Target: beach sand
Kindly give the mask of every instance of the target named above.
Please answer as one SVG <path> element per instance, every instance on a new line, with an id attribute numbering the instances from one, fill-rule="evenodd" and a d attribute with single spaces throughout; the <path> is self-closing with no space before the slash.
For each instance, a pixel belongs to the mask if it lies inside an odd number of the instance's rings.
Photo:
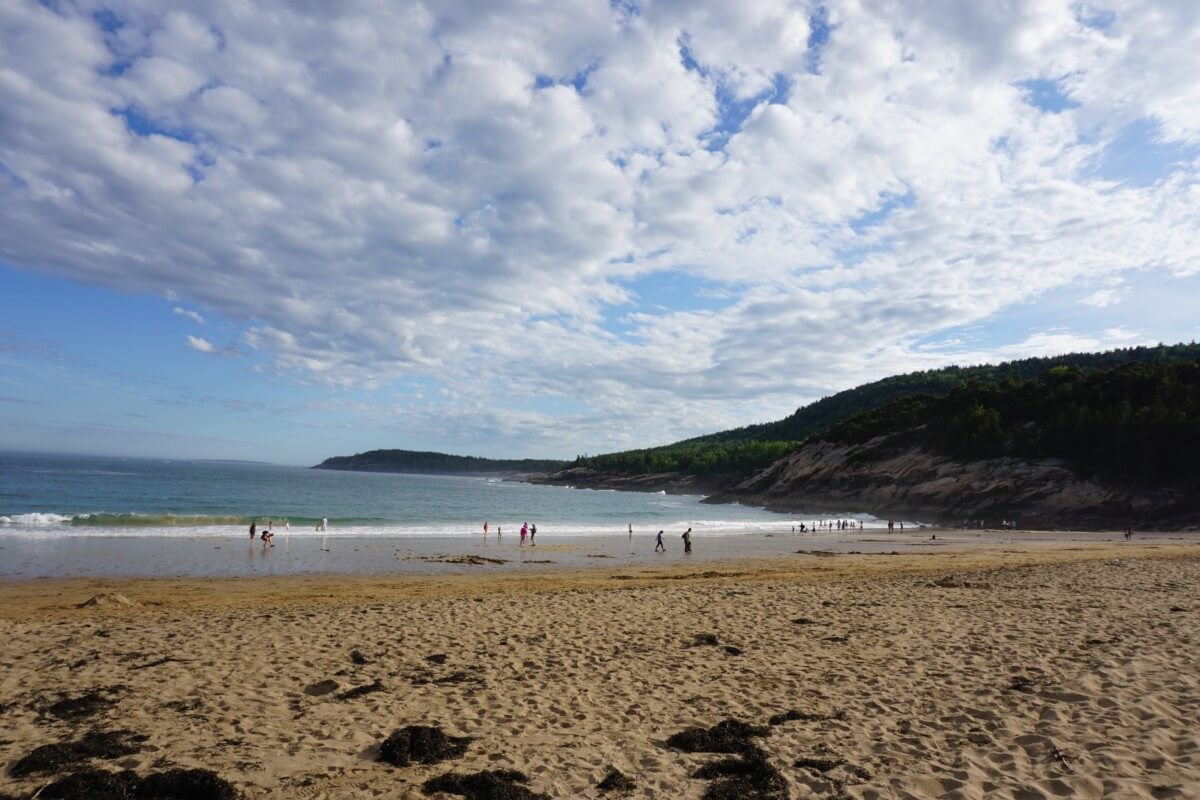
<path id="1" fill-rule="evenodd" d="M 0 584 L 0 751 L 6 763 L 0 793 L 28 797 L 58 777 L 49 773 L 14 779 L 7 770 L 37 746 L 79 738 L 87 731 L 124 729 L 147 736 L 136 753 L 92 765 L 148 773 L 175 767 L 212 769 L 249 798 L 423 797 L 422 782 L 445 773 L 510 768 L 528 774 L 530 790 L 558 798 L 607 796 L 596 787 L 611 766 L 633 779 L 632 797 L 699 798 L 718 784 L 693 775 L 702 766 L 729 756 L 681 752 L 665 740 L 689 726 L 709 727 L 729 717 L 769 729 L 757 742 L 793 798 L 1200 798 L 1200 546 L 1190 541 L 1145 543 L 1064 542 L 920 554 L 793 554 L 769 559 L 516 573 L 395 576 L 15 581 Z M 427 724 L 472 739 L 461 757 L 437 764 L 397 767 L 378 761 L 379 745 L 395 728 Z M 57 717 L 52 704 L 93 690 L 95 702 L 75 719 Z M 803 717 L 768 727 L 768 718 L 791 710 Z M 339 693 L 377 683 L 377 690 L 341 700 Z"/>

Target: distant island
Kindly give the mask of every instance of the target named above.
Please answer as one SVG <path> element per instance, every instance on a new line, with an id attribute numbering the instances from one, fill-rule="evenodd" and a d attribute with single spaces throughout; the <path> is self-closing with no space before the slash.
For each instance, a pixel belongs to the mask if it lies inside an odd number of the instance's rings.
<path id="1" fill-rule="evenodd" d="M 530 478 L 534 482 L 592 488 L 706 493 L 708 502 L 742 502 L 790 512 L 867 512 L 886 517 L 907 515 L 943 523 L 997 524 L 1007 520 L 1026 527 L 1051 527 L 1151 525 L 1176 528 L 1200 525 L 1200 357 L 1200 346 L 1193 343 L 1019 360 L 996 365 L 953 367 L 895 376 L 838 393 L 801 408 L 783 420 L 716 433 L 663 446 L 578 458 L 564 469 Z"/>
<path id="2" fill-rule="evenodd" d="M 423 474 L 525 474 L 555 471 L 567 466 L 568 462 L 559 460 L 533 459 L 508 460 L 455 455 L 436 452 L 393 449 L 377 449 L 353 455 L 328 458 L 312 468 L 317 469 L 372 472 Z"/>

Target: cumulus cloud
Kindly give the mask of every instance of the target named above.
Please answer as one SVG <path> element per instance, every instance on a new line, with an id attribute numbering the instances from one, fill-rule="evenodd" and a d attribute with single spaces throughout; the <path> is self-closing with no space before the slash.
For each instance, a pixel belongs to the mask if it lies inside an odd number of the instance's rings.
<path id="1" fill-rule="evenodd" d="M 1200 164 L 1184 159 L 1164 164 L 1154 179 L 1128 183 L 1099 177 L 1096 168 L 1129 124 L 1147 123 L 1166 151 L 1200 142 L 1200 76 L 1194 68 L 1200 13 L 1191 1 L 1026 0 L 1013 4 L 752 0 L 742 3 L 496 3 L 483 15 L 474 3 L 359 2 L 332 7 L 281 2 L 77 3 L 55 7 L 22 0 L 0 7 L 0 182 L 0 257 L 13 265 L 204 306 L 240 328 L 242 340 L 293 380 L 339 387 L 381 387 L 416 377 L 455 391 L 433 410 L 385 416 L 389 424 L 427 426 L 432 414 L 459 431 L 486 426 L 513 441 L 537 440 L 558 449 L 632 444 L 767 418 L 826 392 L 894 372 L 956 360 L 1039 353 L 1100 340 L 1058 332 L 980 353 L 922 347 L 929 336 L 984 320 L 1049 291 L 1135 270 L 1190 274 L 1200 269 Z M 719 303 L 642 297 L 638 286 L 668 272 L 718 291 Z M 1070 102 L 1038 108 L 1027 87 L 1034 80 Z M 1115 303 L 1117 290 L 1105 287 L 1084 298 L 1091 306 Z M 550 397 L 569 411 L 529 410 Z M 192 348 L 213 353 L 209 342 L 189 336 Z"/>
<path id="2" fill-rule="evenodd" d="M 205 320 L 201 314 L 195 311 L 177 306 L 173 308 L 173 313 L 176 315 L 188 318 L 199 324 L 204 324 Z"/>
<path id="3" fill-rule="evenodd" d="M 199 352 L 206 353 L 211 353 L 216 352 L 215 346 L 204 338 L 188 335 L 185 340 L 188 347 Z"/>

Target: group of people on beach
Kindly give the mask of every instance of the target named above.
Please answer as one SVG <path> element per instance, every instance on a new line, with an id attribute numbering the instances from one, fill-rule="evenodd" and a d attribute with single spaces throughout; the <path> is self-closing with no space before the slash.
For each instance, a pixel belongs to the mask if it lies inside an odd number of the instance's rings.
<path id="1" fill-rule="evenodd" d="M 252 542 L 258 537 L 265 544 L 269 543 L 273 540 L 274 534 L 273 529 L 274 523 L 274 519 L 268 519 L 266 525 L 259 529 L 257 525 L 257 520 L 252 521 L 249 528 L 249 537 Z M 290 534 L 290 520 L 284 517 L 283 524 L 286 534 Z"/>
<path id="2" fill-rule="evenodd" d="M 684 543 L 684 553 L 689 555 L 692 551 L 691 536 L 692 530 L 690 526 L 681 536 Z M 664 540 L 664 530 L 660 529 L 656 536 L 656 543 L 654 552 L 666 552 Z M 632 538 L 632 524 L 629 528 L 630 538 Z"/>
<path id="3" fill-rule="evenodd" d="M 274 520 L 269 518 L 265 526 L 260 529 L 257 520 L 252 520 L 249 529 L 249 537 L 252 542 L 257 538 L 261 540 L 264 544 L 270 544 L 274 536 L 273 528 L 274 524 Z M 325 515 L 320 520 L 316 525 L 315 530 L 319 532 L 326 532 L 328 528 L 328 519 Z M 286 534 L 290 535 L 291 530 L 290 525 L 290 520 L 287 518 L 283 518 L 282 523 Z"/>
<path id="4" fill-rule="evenodd" d="M 796 525 L 792 525 L 792 534 L 805 533 L 810 531 L 814 533 L 820 530 L 845 530 L 858 529 L 865 526 L 865 524 L 851 520 L 836 519 L 838 520 L 830 520 L 814 521 L 810 526 L 800 522 L 798 530 Z"/>
<path id="5" fill-rule="evenodd" d="M 532 524 L 525 521 L 519 531 L 520 542 L 519 546 L 525 546 L 527 538 L 530 546 L 536 546 L 535 538 L 537 531 L 536 523 Z M 489 532 L 489 522 L 485 520 L 483 524 L 483 534 L 485 539 Z M 496 530 L 497 539 L 499 542 L 502 538 L 502 526 L 497 525 Z"/>

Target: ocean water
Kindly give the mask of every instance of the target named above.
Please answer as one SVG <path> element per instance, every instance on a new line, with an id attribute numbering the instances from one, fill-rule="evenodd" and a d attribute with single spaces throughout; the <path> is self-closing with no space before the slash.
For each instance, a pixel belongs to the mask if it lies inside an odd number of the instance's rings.
<path id="1" fill-rule="evenodd" d="M 318 535 L 315 526 L 323 515 L 329 518 L 328 536 L 457 537 L 480 534 L 483 522 L 515 534 L 526 520 L 537 524 L 540 536 L 590 536 L 624 532 L 631 523 L 637 532 L 692 527 L 699 533 L 726 535 L 789 531 L 792 525 L 819 519 L 818 515 L 783 515 L 738 505 L 704 505 L 699 496 L 585 490 L 535 485 L 489 477 L 340 472 L 251 463 L 67 456 L 0 453 L 0 535 L 30 537 L 146 537 L 245 536 L 250 521 L 274 520 L 276 533 L 282 533 L 286 518 L 293 536 Z M 842 518 L 853 518 L 871 529 L 886 523 L 848 509 Z"/>

